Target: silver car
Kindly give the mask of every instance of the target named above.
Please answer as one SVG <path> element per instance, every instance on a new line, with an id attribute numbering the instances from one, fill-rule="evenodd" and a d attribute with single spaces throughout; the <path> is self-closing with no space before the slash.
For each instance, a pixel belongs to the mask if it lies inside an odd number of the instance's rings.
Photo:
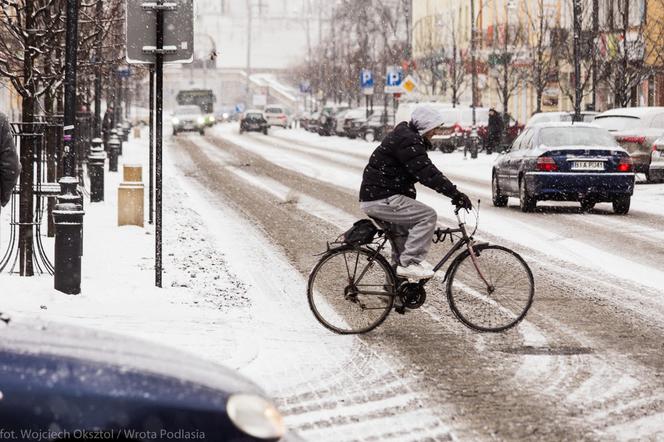
<path id="1" fill-rule="evenodd" d="M 206 119 L 199 106 L 194 105 L 186 105 L 182 106 L 178 106 L 173 113 L 172 121 L 171 119 L 173 135 L 177 135 L 179 132 L 190 131 L 198 132 L 202 135 L 204 135 Z"/>

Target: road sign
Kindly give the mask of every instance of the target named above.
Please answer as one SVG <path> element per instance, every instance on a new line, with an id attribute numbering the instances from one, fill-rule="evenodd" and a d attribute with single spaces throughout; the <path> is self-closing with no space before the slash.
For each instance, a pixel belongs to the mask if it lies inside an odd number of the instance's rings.
<path id="1" fill-rule="evenodd" d="M 417 82 L 413 76 L 409 75 L 408 75 L 402 83 L 402 87 L 406 92 L 411 93 L 417 88 Z"/>
<path id="2" fill-rule="evenodd" d="M 371 70 L 366 69 L 362 69 L 360 76 L 360 83 L 362 91 L 364 95 L 373 95 L 374 89 L 374 83 L 373 76 Z"/>
<path id="3" fill-rule="evenodd" d="M 401 86 L 403 79 L 403 69 L 398 66 L 388 66 L 386 74 L 386 81 L 385 88 L 384 92 L 390 94 L 400 93 L 404 91 Z"/>
<path id="4" fill-rule="evenodd" d="M 129 78 L 131 75 L 131 71 L 129 67 L 127 66 L 122 66 L 117 68 L 117 73 L 118 77 L 123 78 Z"/>
<path id="5" fill-rule="evenodd" d="M 194 37 L 194 17 L 193 0 L 148 1 L 144 0 L 127 0 L 126 40 L 127 52 L 126 57 L 128 63 L 143 64 L 155 63 L 156 37 L 156 10 L 160 7 L 164 12 L 164 23 L 163 62 L 168 63 L 188 63 L 193 61 Z"/>

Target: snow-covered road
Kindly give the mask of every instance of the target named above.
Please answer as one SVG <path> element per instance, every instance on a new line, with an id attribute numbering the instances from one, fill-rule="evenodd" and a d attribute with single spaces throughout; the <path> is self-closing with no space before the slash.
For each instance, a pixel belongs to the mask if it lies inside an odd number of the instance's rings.
<path id="1" fill-rule="evenodd" d="M 431 154 L 435 162 L 466 192 L 483 200 L 479 232 L 483 238 L 512 247 L 526 257 L 535 271 L 537 291 L 535 304 L 526 321 L 517 330 L 503 335 L 478 335 L 460 328 L 439 296 L 432 296 L 423 309 L 403 317 L 389 317 L 387 323 L 363 340 L 424 373 L 424 401 L 456 436 L 488 438 L 492 435 L 562 437 L 568 430 L 592 438 L 633 432 L 642 435 L 662 434 L 664 425 L 653 425 L 664 411 L 659 399 L 664 391 L 658 380 L 663 368 L 659 352 L 664 319 L 661 229 L 663 185 L 638 185 L 631 214 L 621 218 L 600 205 L 592 213 L 583 214 L 572 204 L 546 204 L 534 214 L 523 214 L 513 206 L 502 210 L 490 206 L 490 157 L 482 157 L 477 161 L 463 160 L 460 155 Z M 374 146 L 363 142 L 320 137 L 300 131 L 272 131 L 271 135 L 239 135 L 233 125 L 219 126 L 211 138 L 185 137 L 177 143 L 199 165 L 202 185 L 226 179 L 233 190 L 218 185 L 215 189 L 258 225 L 305 277 L 313 261 L 310 255 L 321 250 L 325 240 L 332 239 L 359 215 L 356 199 L 362 168 Z M 452 223 L 451 211 L 447 200 L 421 188 L 419 197 L 436 208 L 443 223 Z M 286 219 L 274 208 L 287 205 L 290 218 Z M 431 355 L 446 355 L 442 360 Z"/>

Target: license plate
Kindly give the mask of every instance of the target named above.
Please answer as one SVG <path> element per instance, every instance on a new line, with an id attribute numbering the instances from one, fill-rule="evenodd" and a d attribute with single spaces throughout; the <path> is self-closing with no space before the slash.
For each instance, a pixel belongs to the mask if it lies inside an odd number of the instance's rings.
<path id="1" fill-rule="evenodd" d="M 604 170 L 604 162 L 600 161 L 573 161 L 571 169 L 574 170 Z"/>

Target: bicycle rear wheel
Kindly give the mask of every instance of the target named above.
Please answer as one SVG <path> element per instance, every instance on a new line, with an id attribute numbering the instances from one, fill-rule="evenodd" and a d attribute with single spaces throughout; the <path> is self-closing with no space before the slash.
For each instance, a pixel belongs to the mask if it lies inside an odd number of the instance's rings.
<path id="1" fill-rule="evenodd" d="M 367 249 L 349 247 L 335 250 L 325 255 L 313 269 L 309 278 L 307 294 L 310 307 L 317 320 L 328 329 L 340 334 L 355 334 L 368 332 L 382 323 L 388 315 L 393 306 L 395 293 L 395 278 L 391 268 L 383 256 Z"/>
<path id="2" fill-rule="evenodd" d="M 513 327 L 523 319 L 532 304 L 534 295 L 534 282 L 532 273 L 526 262 L 516 253 L 505 247 L 493 245 L 482 245 L 474 247 L 477 252 L 474 261 L 467 250 L 452 263 L 447 284 L 447 296 L 452 311 L 461 322 L 474 330 L 486 332 L 499 332 Z"/>

